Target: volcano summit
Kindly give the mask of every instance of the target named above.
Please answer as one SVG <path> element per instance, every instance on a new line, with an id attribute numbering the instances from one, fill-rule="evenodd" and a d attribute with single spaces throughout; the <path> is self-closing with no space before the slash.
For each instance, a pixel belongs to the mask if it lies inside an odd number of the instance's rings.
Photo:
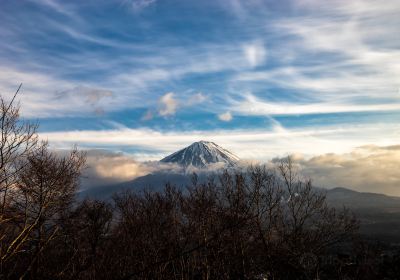
<path id="1" fill-rule="evenodd" d="M 219 163 L 223 163 L 229 166 L 235 166 L 239 160 L 237 156 L 225 149 L 212 142 L 204 141 L 200 141 L 194 143 L 189 146 L 170 155 L 162 159 L 160 162 L 167 163 L 173 163 L 178 164 L 185 167 L 192 166 L 199 168 L 203 168 L 211 164 Z"/>

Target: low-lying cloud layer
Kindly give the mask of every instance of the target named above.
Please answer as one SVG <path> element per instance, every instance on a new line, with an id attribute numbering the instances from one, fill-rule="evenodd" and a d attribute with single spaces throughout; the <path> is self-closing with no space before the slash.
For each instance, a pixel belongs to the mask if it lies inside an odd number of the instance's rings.
<path id="1" fill-rule="evenodd" d="M 339 187 L 349 188 L 357 191 L 366 192 L 383 193 L 391 195 L 400 196 L 400 175 L 399 171 L 400 161 L 400 145 L 388 146 L 380 146 L 370 145 L 357 148 L 352 153 L 340 154 L 329 153 L 317 156 L 307 159 L 298 155 L 294 155 L 293 158 L 297 166 L 305 176 L 312 179 L 315 185 L 326 188 Z"/>
<path id="2" fill-rule="evenodd" d="M 326 188 L 343 187 L 362 192 L 384 193 L 389 195 L 400 196 L 400 173 L 397 171 L 400 163 L 400 145 L 386 146 L 380 146 L 370 145 L 360 147 L 349 153 L 341 154 L 328 153 L 309 158 L 296 154 L 292 155 L 295 166 L 303 176 L 312 180 L 315 186 Z M 163 163 L 156 161 L 140 162 L 128 155 L 119 153 L 97 150 L 89 150 L 87 153 L 87 162 L 88 168 L 84 171 L 83 188 L 104 186 L 132 180 L 138 177 L 157 172 L 169 172 L 190 174 L 193 172 L 212 172 L 225 167 L 223 165 L 215 164 L 206 169 L 202 170 L 194 168 L 184 169 L 176 165 Z M 252 164 L 262 163 L 255 161 L 246 161 L 244 160 L 239 163 L 243 169 Z M 266 163 L 268 167 L 272 168 L 273 164 L 280 161 L 282 158 L 276 158 Z"/>

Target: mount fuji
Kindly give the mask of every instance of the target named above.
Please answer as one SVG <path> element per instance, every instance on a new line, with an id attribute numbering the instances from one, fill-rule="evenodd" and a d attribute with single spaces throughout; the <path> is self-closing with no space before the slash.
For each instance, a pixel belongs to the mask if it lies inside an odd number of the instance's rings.
<path id="1" fill-rule="evenodd" d="M 204 141 L 200 141 L 194 143 L 189 146 L 170 155 L 160 160 L 160 162 L 167 163 L 174 163 L 179 165 L 185 167 L 193 166 L 199 168 L 203 168 L 208 166 L 211 164 L 221 163 L 228 167 L 232 167 L 236 166 L 239 159 L 236 155 L 212 142 Z"/>

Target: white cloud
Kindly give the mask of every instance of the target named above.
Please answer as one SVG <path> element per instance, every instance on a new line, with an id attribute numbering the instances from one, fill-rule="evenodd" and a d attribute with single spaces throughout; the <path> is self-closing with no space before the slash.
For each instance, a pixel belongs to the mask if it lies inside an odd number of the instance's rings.
<path id="1" fill-rule="evenodd" d="M 107 185 L 111 182 L 116 183 L 131 180 L 137 177 L 145 175 L 151 172 L 153 170 L 143 163 L 138 162 L 131 156 L 120 153 L 101 150 L 89 150 L 87 153 L 87 158 L 86 163 L 88 167 L 84 172 L 84 177 L 86 177 L 86 184 L 94 184 L 98 185 L 102 183 Z"/>
<path id="2" fill-rule="evenodd" d="M 158 111 L 159 115 L 165 117 L 175 115 L 178 109 L 186 107 L 190 107 L 204 102 L 208 98 L 201 93 L 197 93 L 193 95 L 191 95 L 188 99 L 184 99 L 184 97 L 178 98 L 174 92 L 168 92 L 159 98 L 159 106 Z M 142 120 L 147 120 L 153 118 L 153 112 L 149 109 L 146 114 L 142 118 Z"/>
<path id="3" fill-rule="evenodd" d="M 229 111 L 218 115 L 219 120 L 227 122 L 231 121 L 233 119 L 232 115 Z"/>
<path id="4" fill-rule="evenodd" d="M 263 64 L 265 62 L 266 58 L 266 50 L 264 44 L 260 42 L 254 42 L 256 43 L 249 44 L 244 46 L 243 48 L 245 57 L 251 67 L 256 67 Z"/>
<path id="5" fill-rule="evenodd" d="M 168 163 L 162 163 L 155 161 L 139 162 L 131 155 L 119 152 L 115 152 L 107 150 L 93 149 L 85 150 L 86 154 L 86 164 L 87 168 L 84 169 L 82 179 L 82 188 L 84 189 L 103 186 L 107 186 L 132 180 L 138 177 L 144 176 L 151 173 L 158 172 L 175 172 L 173 173 L 183 172 L 182 167 Z M 63 150 L 54 150 L 57 152 L 66 152 Z"/>
<path id="6" fill-rule="evenodd" d="M 169 92 L 162 96 L 159 100 L 160 107 L 159 112 L 160 115 L 166 117 L 166 116 L 170 116 L 175 114 L 178 108 L 178 101 L 175 99 L 174 94 L 173 92 Z"/>

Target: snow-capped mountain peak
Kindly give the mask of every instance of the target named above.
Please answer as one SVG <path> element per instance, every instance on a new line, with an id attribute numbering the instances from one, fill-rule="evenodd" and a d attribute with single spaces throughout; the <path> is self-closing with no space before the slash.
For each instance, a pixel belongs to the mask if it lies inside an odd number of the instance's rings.
<path id="1" fill-rule="evenodd" d="M 223 148 L 212 142 L 204 141 L 200 141 L 194 143 L 189 146 L 170 155 L 162 159 L 161 162 L 170 163 L 175 163 L 186 167 L 191 166 L 202 168 L 206 167 L 211 164 L 220 163 L 225 164 L 229 166 L 235 166 L 239 159 L 239 158 L 227 150 Z"/>

